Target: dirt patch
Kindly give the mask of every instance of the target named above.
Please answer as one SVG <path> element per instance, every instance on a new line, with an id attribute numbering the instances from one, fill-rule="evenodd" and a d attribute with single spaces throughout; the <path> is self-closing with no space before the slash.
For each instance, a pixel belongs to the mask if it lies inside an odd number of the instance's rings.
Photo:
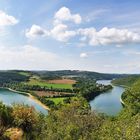
<path id="1" fill-rule="evenodd" d="M 6 134 L 10 139 L 11 140 L 22 140 L 23 138 L 23 133 L 22 129 L 18 128 L 10 128 L 6 130 Z"/>
<path id="2" fill-rule="evenodd" d="M 69 79 L 59 79 L 57 80 L 51 80 L 47 81 L 48 83 L 55 84 L 75 84 L 77 82 L 75 80 Z"/>
<path id="3" fill-rule="evenodd" d="M 61 92 L 47 91 L 35 91 L 34 93 L 39 96 L 42 97 L 49 97 L 60 96 L 69 95 L 73 95 L 74 93 Z"/>

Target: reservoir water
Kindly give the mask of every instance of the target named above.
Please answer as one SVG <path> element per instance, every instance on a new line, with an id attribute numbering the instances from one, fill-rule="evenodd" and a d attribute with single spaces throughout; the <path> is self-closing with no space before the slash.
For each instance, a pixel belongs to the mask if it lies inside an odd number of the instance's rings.
<path id="1" fill-rule="evenodd" d="M 121 96 L 125 89 L 122 87 L 117 86 L 113 86 L 113 89 L 108 91 L 104 93 L 99 95 L 96 97 L 91 101 L 90 102 L 91 109 L 99 113 L 105 113 L 105 114 L 114 116 L 118 114 L 121 110 L 122 109 L 122 105 L 120 101 Z M 111 84 L 111 81 L 109 80 L 100 80 L 98 81 L 97 82 L 97 83 L 106 85 Z"/>
<path id="2" fill-rule="evenodd" d="M 104 113 L 108 115 L 117 115 L 120 111 L 122 109 L 122 105 L 120 101 L 120 98 L 123 92 L 124 92 L 124 88 L 122 87 L 117 86 L 113 86 L 113 89 L 106 92 L 102 94 L 101 94 L 96 97 L 91 101 L 90 100 L 91 109 L 95 111 L 100 113 Z M 25 104 L 26 105 L 33 106 L 38 112 L 42 112 L 44 114 L 48 114 L 48 111 L 45 109 L 40 105 L 33 100 L 27 96 L 22 95 L 6 89 L 0 89 L 0 101 L 7 105 L 11 105 L 15 103 Z M 107 85 L 111 83 L 111 81 L 107 80 L 100 80 L 96 83 Z"/>
<path id="3" fill-rule="evenodd" d="M 9 105 L 11 105 L 15 103 L 23 104 L 27 105 L 32 106 L 39 112 L 43 113 L 44 114 L 48 114 L 48 111 L 42 107 L 42 106 L 38 104 L 32 99 L 27 96 L 25 96 L 21 94 L 16 93 L 12 91 L 6 89 L 2 89 L 1 87 L 0 92 L 0 102 L 1 100 L 4 104 Z"/>

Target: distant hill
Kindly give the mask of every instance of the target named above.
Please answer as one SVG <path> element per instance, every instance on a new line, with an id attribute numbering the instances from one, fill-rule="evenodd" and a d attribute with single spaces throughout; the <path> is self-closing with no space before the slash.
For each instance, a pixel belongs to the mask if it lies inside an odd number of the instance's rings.
<path id="1" fill-rule="evenodd" d="M 106 80 L 110 80 L 123 77 L 126 77 L 130 74 L 110 74 L 102 73 L 87 71 L 71 70 L 62 70 L 58 71 L 33 71 L 33 73 L 38 75 L 43 78 L 47 78 L 46 79 L 48 78 L 59 77 L 57 78 L 62 77 L 67 77 L 74 78 L 78 77 L 87 78 L 99 80 L 106 79 Z"/>
<path id="2" fill-rule="evenodd" d="M 101 73 L 89 71 L 72 70 L 65 70 L 49 71 L 34 71 L 18 70 L 9 70 L 7 71 L 0 71 L 0 80 L 1 78 L 3 82 L 4 79 L 8 79 L 8 81 L 24 81 L 29 79 L 29 77 L 33 76 L 37 76 L 41 78 L 41 79 L 48 80 L 55 79 L 70 78 L 75 79 L 80 77 L 81 78 L 85 78 L 97 80 L 103 80 L 101 79 L 109 80 L 121 78 L 124 78 L 130 76 L 135 77 L 140 76 L 140 75 L 130 74 L 113 74 Z"/>
<path id="3" fill-rule="evenodd" d="M 116 85 L 120 85 L 128 87 L 132 86 L 133 84 L 139 80 L 140 80 L 140 75 L 128 75 L 130 76 L 122 77 L 121 77 L 112 81 L 113 84 Z"/>

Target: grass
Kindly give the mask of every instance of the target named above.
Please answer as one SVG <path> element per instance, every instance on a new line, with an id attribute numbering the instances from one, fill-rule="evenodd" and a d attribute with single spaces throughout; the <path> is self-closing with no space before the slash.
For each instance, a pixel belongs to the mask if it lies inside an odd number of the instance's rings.
<path id="1" fill-rule="evenodd" d="M 51 88 L 51 87 L 54 88 L 67 89 L 72 89 L 72 84 L 61 84 L 47 83 L 46 81 L 34 79 L 29 79 L 31 80 L 27 83 L 25 84 L 34 85 L 45 86 Z"/>
<path id="2" fill-rule="evenodd" d="M 30 76 L 30 73 L 28 72 L 19 72 L 19 74 L 26 76 Z"/>
<path id="3" fill-rule="evenodd" d="M 64 99 L 68 98 L 70 97 L 60 97 L 56 98 L 47 98 L 45 99 L 53 101 L 56 105 L 60 103 L 64 104 L 63 103 Z M 71 97 L 69 98 L 73 98 L 75 97 Z"/>

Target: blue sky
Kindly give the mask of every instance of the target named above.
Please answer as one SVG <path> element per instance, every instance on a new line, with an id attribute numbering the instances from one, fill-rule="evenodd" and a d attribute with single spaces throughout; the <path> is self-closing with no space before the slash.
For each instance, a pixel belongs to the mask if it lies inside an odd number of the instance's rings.
<path id="1" fill-rule="evenodd" d="M 70 69 L 94 71 L 109 73 L 140 73 L 140 17 L 139 19 L 140 11 L 140 0 L 66 0 L 41 0 L 37 1 L 33 0 L 0 0 L 0 69 L 14 69 L 37 70 L 55 70 Z"/>

